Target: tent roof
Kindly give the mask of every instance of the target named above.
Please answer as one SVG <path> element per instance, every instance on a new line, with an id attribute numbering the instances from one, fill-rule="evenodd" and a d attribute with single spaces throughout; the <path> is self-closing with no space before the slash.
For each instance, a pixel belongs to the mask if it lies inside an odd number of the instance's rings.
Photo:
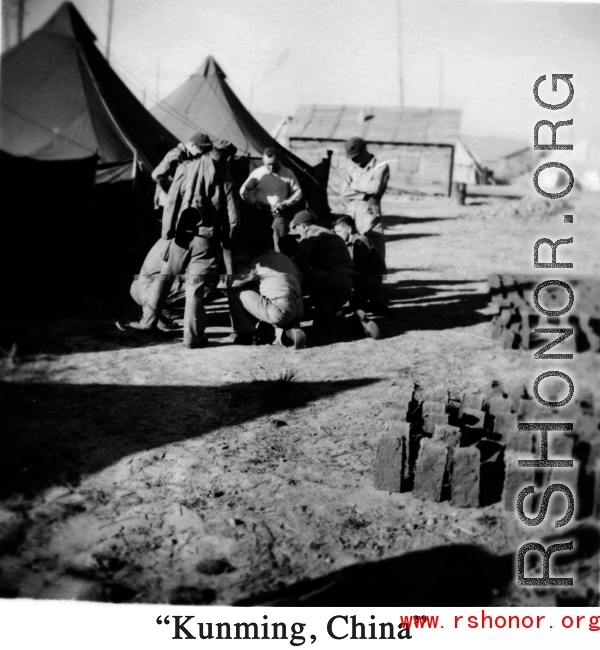
<path id="1" fill-rule="evenodd" d="M 209 56 L 190 77 L 187 81 L 153 108 L 151 112 L 161 123 L 182 141 L 186 141 L 194 132 L 203 131 L 214 139 L 226 139 L 233 143 L 241 155 L 248 154 L 254 157 L 260 156 L 266 147 L 276 146 L 275 141 L 248 111 L 227 83 L 225 73 L 213 57 Z"/>
<path id="2" fill-rule="evenodd" d="M 96 47 L 96 38 L 72 3 L 66 1 L 43 26 L 2 56 L 0 131 L 0 149 L 16 156 L 24 156 L 40 160 L 69 160 L 89 157 L 98 153 L 100 164 L 118 165 L 136 158 L 149 170 L 156 166 L 168 149 L 176 145 L 176 140 L 142 105 L 131 93 Z"/>
<path id="3" fill-rule="evenodd" d="M 272 147 L 277 149 L 282 163 L 290 168 L 297 176 L 307 201 L 311 204 L 311 197 L 321 196 L 321 199 L 312 199 L 312 207 L 316 208 L 319 203 L 325 210 L 328 167 L 325 175 L 315 173 L 316 168 L 309 165 L 276 142 L 248 111 L 227 83 L 225 73 L 213 57 L 209 56 L 186 82 L 152 109 L 152 114 L 181 141 L 185 142 L 190 136 L 199 131 L 208 134 L 213 140 L 222 139 L 230 141 L 237 147 L 239 155 L 248 155 L 255 158 L 261 156 L 265 148 Z"/>
<path id="4" fill-rule="evenodd" d="M 460 131 L 461 111 L 424 108 L 408 108 L 402 109 L 392 107 L 301 105 L 288 126 L 286 137 L 291 138 L 344 141 L 352 137 L 357 136 L 372 142 L 390 142 L 422 144 L 454 144 Z"/>

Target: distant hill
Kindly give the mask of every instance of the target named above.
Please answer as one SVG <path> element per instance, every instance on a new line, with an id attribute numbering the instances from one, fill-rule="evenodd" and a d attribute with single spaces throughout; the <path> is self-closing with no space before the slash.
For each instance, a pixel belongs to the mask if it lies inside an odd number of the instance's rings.
<path id="1" fill-rule="evenodd" d="M 491 162 L 495 162 L 520 152 L 526 149 L 532 149 L 532 145 L 525 141 L 507 138 L 502 138 L 494 136 L 474 136 L 462 135 L 460 139 L 466 144 L 482 163 Z"/>

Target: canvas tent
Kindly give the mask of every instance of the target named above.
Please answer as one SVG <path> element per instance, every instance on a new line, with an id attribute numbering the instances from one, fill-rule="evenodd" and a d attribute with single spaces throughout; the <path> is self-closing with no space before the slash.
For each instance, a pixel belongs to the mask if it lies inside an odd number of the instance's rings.
<path id="1" fill-rule="evenodd" d="M 481 167 L 489 171 L 491 178 L 491 182 L 504 184 L 512 182 L 524 173 L 533 171 L 536 161 L 539 157 L 530 145 L 523 141 L 507 138 L 502 138 L 495 136 L 462 136 L 463 145 L 468 148 Z"/>
<path id="2" fill-rule="evenodd" d="M 149 173 L 178 141 L 135 98 L 96 47 L 95 36 L 72 3 L 64 3 L 44 25 L 2 56 L 0 131 L 0 160 L 5 198 L 18 209 L 5 217 L 4 243 L 10 246 L 23 239 L 35 248 L 40 267 L 52 272 L 61 284 L 84 284 L 80 276 L 100 273 L 104 275 L 133 273 L 157 233 L 152 214 L 152 185 Z"/>
<path id="3" fill-rule="evenodd" d="M 12 155 L 47 161 L 83 159 L 98 156 L 99 181 L 114 181 L 135 176 L 134 159 L 142 169 L 151 172 L 162 158 L 164 149 L 176 145 L 174 137 L 152 117 L 127 88 L 96 47 L 96 38 L 74 6 L 67 2 L 62 5 L 46 23 L 23 42 L 2 56 L 0 149 Z"/>
<path id="4" fill-rule="evenodd" d="M 202 131 L 214 139 L 227 139 L 238 148 L 238 180 L 243 181 L 251 169 L 257 166 L 265 148 L 274 147 L 279 150 L 282 163 L 293 171 L 302 187 L 304 196 L 311 208 L 317 213 L 323 216 L 329 212 L 326 193 L 330 159 L 316 161 L 313 167 L 279 145 L 255 119 L 240 101 L 227 82 L 225 74 L 213 57 L 209 56 L 186 82 L 154 107 L 151 112 L 160 122 L 183 142 L 197 131 Z"/>

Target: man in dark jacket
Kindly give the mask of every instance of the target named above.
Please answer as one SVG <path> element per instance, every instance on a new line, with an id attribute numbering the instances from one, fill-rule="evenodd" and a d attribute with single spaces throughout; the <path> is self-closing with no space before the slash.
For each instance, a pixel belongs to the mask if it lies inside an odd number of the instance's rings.
<path id="1" fill-rule="evenodd" d="M 315 224 L 313 215 L 305 210 L 297 213 L 290 225 L 290 231 L 299 238 L 298 253 L 292 258 L 303 275 L 302 282 L 303 293 L 309 294 L 314 306 L 314 326 L 327 328 L 332 326 L 336 314 L 350 298 L 352 289 L 352 277 L 356 274 L 350 254 L 344 242 L 331 231 Z"/>
<path id="2" fill-rule="evenodd" d="M 152 178 L 157 184 L 155 196 L 155 207 L 160 209 L 164 207 L 172 183 L 179 165 L 185 162 L 199 157 L 209 152 L 212 148 L 212 143 L 209 137 L 205 134 L 198 132 L 191 136 L 188 141 L 184 143 L 180 143 L 174 148 L 168 152 L 156 168 L 152 171 Z"/>
<path id="3" fill-rule="evenodd" d="M 204 333 L 206 325 L 206 314 L 203 303 L 204 286 L 216 286 L 219 277 L 218 272 L 219 263 L 222 257 L 228 275 L 232 274 L 231 242 L 236 233 L 239 218 L 237 198 L 229 172 L 229 162 L 237 149 L 228 141 L 217 141 L 208 155 L 180 164 L 170 188 L 163 214 L 162 238 L 172 241 L 162 268 L 161 279 L 153 282 L 149 290 L 141 322 L 126 325 L 130 329 L 141 331 L 153 331 L 156 327 L 160 313 L 175 278 L 185 273 L 184 343 L 188 348 L 203 347 L 207 342 Z"/>

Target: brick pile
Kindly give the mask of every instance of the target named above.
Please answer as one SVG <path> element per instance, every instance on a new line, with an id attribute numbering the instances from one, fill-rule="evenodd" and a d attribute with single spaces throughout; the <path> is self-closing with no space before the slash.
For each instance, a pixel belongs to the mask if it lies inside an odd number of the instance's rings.
<path id="1" fill-rule="evenodd" d="M 518 422 L 548 421 L 548 410 L 529 395 L 525 387 L 508 390 L 497 380 L 485 391 L 465 392 L 441 387 L 429 389 L 416 384 L 395 385 L 390 392 L 393 416 L 389 431 L 380 437 L 374 465 L 374 482 L 377 489 L 392 492 L 412 492 L 415 496 L 432 501 L 449 501 L 457 507 L 482 507 L 500 502 L 506 510 L 515 511 L 517 494 L 525 485 L 535 485 L 537 499 L 551 482 L 565 482 L 576 491 L 577 518 L 600 517 L 600 414 L 596 414 L 592 393 L 583 389 L 570 405 L 554 412 L 555 421 L 571 421 L 575 424 L 572 432 L 549 431 L 549 459 L 574 458 L 574 468 L 531 469 L 518 467 L 517 459 L 539 458 L 540 431 L 517 431 Z M 552 498 L 551 505 L 559 498 Z"/>
<path id="2" fill-rule="evenodd" d="M 542 276 L 511 275 L 491 275 L 488 280 L 490 299 L 495 310 L 490 327 L 491 338 L 502 341 L 503 347 L 509 349 L 538 349 L 544 344 L 556 339 L 558 335 L 535 333 L 535 328 L 573 328 L 574 334 L 548 353 L 600 351 L 600 284 L 593 278 L 578 278 L 569 276 L 568 283 L 573 289 L 575 299 L 572 309 L 566 314 L 557 318 L 549 318 L 541 313 L 533 306 L 532 297 L 533 291 L 542 279 Z M 548 310 L 559 310 L 567 304 L 565 290 L 558 287 L 551 286 L 546 289 L 542 303 Z M 557 278 L 562 277 L 558 269 Z"/>

